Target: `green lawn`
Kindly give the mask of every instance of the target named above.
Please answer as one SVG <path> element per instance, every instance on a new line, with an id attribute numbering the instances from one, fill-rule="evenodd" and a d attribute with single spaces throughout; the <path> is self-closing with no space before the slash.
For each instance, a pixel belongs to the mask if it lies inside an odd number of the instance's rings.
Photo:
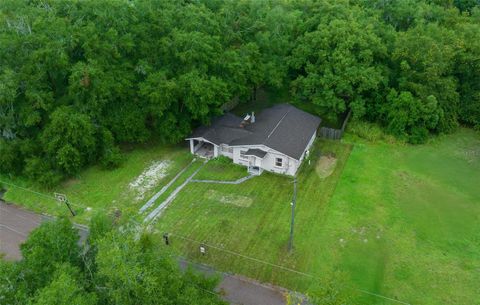
<path id="1" fill-rule="evenodd" d="M 26 181 L 0 176 L 1 181 L 14 184 L 38 192 L 39 194 L 5 184 L 8 190 L 3 198 L 7 201 L 20 204 L 32 210 L 53 215 L 68 215 L 68 209 L 51 198 L 54 192 L 67 194 L 77 214 L 74 221 L 82 223 L 86 223 L 93 212 L 100 211 L 111 212 L 118 209 L 123 213 L 133 214 L 156 192 L 167 183 L 183 168 L 193 159 L 186 147 L 174 146 L 168 146 L 157 144 L 141 145 L 124 151 L 124 159 L 120 167 L 114 170 L 104 170 L 97 166 L 92 167 L 80 173 L 76 178 L 68 180 L 53 190 L 43 190 Z M 129 185 L 154 164 L 161 164 L 165 162 L 166 166 L 156 179 L 147 177 L 137 188 Z M 139 187 L 145 187 L 142 193 L 138 191 Z"/>
<path id="2" fill-rule="evenodd" d="M 357 288 L 415 304 L 479 304 L 480 281 L 480 137 L 478 133 L 463 129 L 454 134 L 440 137 L 425 145 L 415 146 L 399 144 L 374 144 L 351 139 L 343 143 L 322 141 L 318 143 L 310 165 L 306 163 L 300 175 L 295 232 L 295 249 L 291 255 L 287 251 L 290 217 L 290 203 L 293 187 L 291 178 L 265 173 L 240 185 L 189 184 L 167 210 L 157 225 L 160 232 L 172 232 L 172 246 L 181 254 L 198 261 L 214 265 L 223 270 L 242 274 L 265 281 L 304 291 L 316 280 L 209 247 L 207 256 L 199 255 L 197 241 L 311 274 L 321 279 L 336 271 L 343 272 L 359 304 L 395 304 L 390 301 L 356 291 Z M 324 153 L 333 152 L 337 160 L 335 169 L 329 177 L 320 179 L 315 168 L 319 148 Z"/>
<path id="3" fill-rule="evenodd" d="M 224 157 L 216 158 L 209 161 L 195 177 L 195 179 L 204 180 L 222 180 L 231 181 L 239 179 L 249 175 L 248 174 L 246 167 L 240 165 L 234 164 L 228 158 Z"/>
<path id="4" fill-rule="evenodd" d="M 396 304 L 358 291 L 360 289 L 415 304 L 479 304 L 480 279 L 480 136 L 478 132 L 462 129 L 454 134 L 439 137 L 424 145 L 413 146 L 404 144 L 372 143 L 348 135 L 344 141 L 318 141 L 309 161 L 305 161 L 298 178 L 298 195 L 295 223 L 294 252 L 287 252 L 290 223 L 291 202 L 293 190 L 292 178 L 266 172 L 239 185 L 191 183 L 184 188 L 156 224 L 157 231 L 171 233 L 171 247 L 179 254 L 200 262 L 208 263 L 222 270 L 237 273 L 304 292 L 310 286 L 339 272 L 347 283 L 349 293 L 355 293 L 358 304 Z M 74 220 L 85 223 L 93 212 L 121 210 L 123 215 L 133 215 L 155 193 L 192 160 L 187 147 L 148 145 L 125 152 L 125 159 L 120 168 L 109 172 L 94 166 L 54 190 L 68 195 L 79 214 Z M 4 181 L 39 191 L 43 196 L 10 186 L 4 198 L 34 210 L 57 215 L 68 215 L 67 208 L 44 196 L 54 193 L 40 190 L 27 182 L 0 177 Z M 245 168 L 213 159 L 201 169 L 195 179 L 234 180 L 246 176 Z M 162 178 L 157 180 L 144 191 L 143 198 L 130 185 L 151 167 L 166 161 Z M 199 159 L 159 198 L 158 203 L 164 199 L 203 163 Z M 198 254 L 199 241 L 210 245 L 205 256 Z M 276 267 L 272 264 L 310 274 L 314 278 Z M 267 262 L 263 263 L 232 254 L 233 252 Z"/>

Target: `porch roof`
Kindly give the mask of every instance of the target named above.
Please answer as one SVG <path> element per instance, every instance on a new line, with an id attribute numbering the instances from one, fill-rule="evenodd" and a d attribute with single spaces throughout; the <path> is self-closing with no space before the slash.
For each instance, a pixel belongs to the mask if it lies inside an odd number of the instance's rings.
<path id="1" fill-rule="evenodd" d="M 245 153 L 244 155 L 249 156 L 255 156 L 263 159 L 267 153 L 267 152 L 264 151 L 260 149 L 248 149 Z"/>

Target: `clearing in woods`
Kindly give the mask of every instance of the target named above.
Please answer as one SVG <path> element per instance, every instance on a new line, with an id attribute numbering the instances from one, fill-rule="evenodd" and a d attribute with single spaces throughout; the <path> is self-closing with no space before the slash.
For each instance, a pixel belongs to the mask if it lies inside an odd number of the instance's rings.
<path id="1" fill-rule="evenodd" d="M 291 178 L 267 173 L 238 184 L 189 183 L 178 195 L 155 225 L 159 232 L 171 232 L 171 246 L 181 255 L 212 265 L 221 270 L 233 272 L 305 292 L 317 280 L 274 267 L 271 263 L 310 274 L 320 279 L 328 279 L 333 272 L 341 271 L 358 304 L 396 304 L 358 291 L 357 288 L 416 304 L 477 304 L 480 293 L 480 195 L 480 135 L 472 130 L 462 129 L 454 134 L 439 137 L 424 145 L 374 143 L 348 136 L 343 142 L 319 140 L 298 177 L 298 192 L 293 253 L 287 252 L 293 186 Z M 93 166 L 54 191 L 66 194 L 72 202 L 83 206 L 74 206 L 78 214 L 74 221 L 85 223 L 93 212 L 121 210 L 123 215 L 137 215 L 139 208 L 174 177 L 183 168 L 191 162 L 192 157 L 186 147 L 151 145 L 126 152 L 124 164 L 119 168 L 109 172 Z M 58 215 L 68 215 L 68 209 L 52 200 L 20 189 L 7 186 L 6 200 L 18 203 L 37 211 Z M 214 160 L 201 169 L 195 179 L 234 180 L 245 177 L 247 171 L 222 160 Z M 143 192 L 144 199 L 137 200 L 138 193 L 131 190 L 131 183 L 145 176 L 160 178 Z M 203 163 L 197 161 L 159 199 L 159 203 Z M 207 248 L 207 256 L 198 254 L 198 241 L 218 248 Z M 5 181 L 31 187 L 28 182 L 0 177 Z M 270 263 L 263 264 L 232 254 L 233 252 Z M 336 162 L 319 160 L 321 156 L 335 156 Z M 142 178 L 142 185 L 150 183 Z"/>
<path id="2" fill-rule="evenodd" d="M 302 291 L 307 290 L 316 280 L 232 254 L 233 252 L 310 274 L 321 279 L 328 279 L 333 272 L 341 271 L 351 292 L 356 295 L 355 304 L 397 304 L 356 290 L 360 289 L 415 304 L 477 304 L 480 293 L 480 178 L 480 134 L 470 130 L 462 129 L 454 134 L 439 137 L 424 145 L 373 143 L 347 136 L 345 142 L 318 141 L 309 166 L 307 161 L 298 178 L 298 196 L 295 223 L 294 251 L 289 255 L 287 248 L 290 225 L 290 205 L 293 187 L 291 178 L 267 173 L 238 185 L 224 185 L 197 183 L 189 184 L 166 211 L 157 225 L 159 232 L 171 232 L 171 245 L 180 254 L 195 260 L 215 266 L 221 270 L 243 274 L 247 276 Z M 248 207 L 225 203 L 225 195 L 252 200 Z M 337 163 L 318 161 L 319 150 L 328 156 L 335 156 Z M 199 255 L 199 243 L 216 246 L 208 248 L 206 256 Z M 321 163 L 321 173 L 332 173 L 319 175 L 318 168 Z"/>

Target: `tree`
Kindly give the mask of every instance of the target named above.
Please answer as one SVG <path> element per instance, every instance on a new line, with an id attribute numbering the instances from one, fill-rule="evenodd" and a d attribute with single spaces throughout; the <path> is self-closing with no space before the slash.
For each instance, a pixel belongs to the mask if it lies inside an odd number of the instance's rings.
<path id="1" fill-rule="evenodd" d="M 80 246 L 78 242 L 78 233 L 69 220 L 65 218 L 45 222 L 31 233 L 25 244 L 21 245 L 22 260 L 18 262 L 4 262 L 0 260 L 0 300 L 2 304 L 60 305 L 129 304 L 216 305 L 225 304 L 214 291 L 219 279 L 215 277 L 207 278 L 190 270 L 183 272 L 167 250 L 155 241 L 158 237 L 154 237 L 151 233 L 141 231 L 136 224 L 124 224 L 120 230 L 106 214 L 93 215 L 90 225 L 91 233 L 86 243 Z"/>
<path id="2" fill-rule="evenodd" d="M 51 120 L 44 130 L 41 136 L 41 141 L 47 157 L 57 168 L 69 175 L 75 174 L 84 166 L 94 159 L 96 152 L 95 128 L 87 115 L 81 114 L 69 107 L 60 107 L 50 115 Z"/>
<path id="3" fill-rule="evenodd" d="M 225 304 L 212 292 L 217 283 L 216 279 L 206 279 L 189 272 L 184 274 L 180 272 L 178 265 L 171 259 L 169 255 L 154 242 L 150 234 L 136 231 L 137 239 L 131 234 L 121 234 L 113 231 L 98 243 L 98 253 L 96 259 L 96 263 L 98 267 L 97 275 L 98 279 L 105 287 L 106 298 L 114 304 L 152 304 L 175 304 L 179 305 L 186 304 Z"/>
<path id="4" fill-rule="evenodd" d="M 36 294 L 31 303 L 33 305 L 93 305 L 97 304 L 97 299 L 95 293 L 89 293 L 85 291 L 81 282 L 79 279 L 80 275 L 80 271 L 68 264 L 65 264 L 58 267 L 49 285 L 39 290 Z"/>
<path id="5" fill-rule="evenodd" d="M 396 66 L 396 85 L 400 91 L 408 91 L 421 100 L 426 101 L 428 97 L 432 96 L 436 99 L 443 114 L 433 131 L 442 132 L 448 132 L 453 130 L 457 126 L 458 122 L 459 96 L 457 90 L 457 81 L 453 76 L 453 69 L 455 61 L 456 51 L 456 44 L 460 42 L 452 31 L 434 24 L 428 25 L 420 25 L 405 32 L 398 34 L 398 36 L 392 56 Z"/>
<path id="6" fill-rule="evenodd" d="M 31 295 L 38 289 L 46 286 L 50 281 L 57 268 L 58 264 L 67 263 L 73 266 L 80 266 L 80 248 L 78 244 L 79 236 L 77 231 L 66 217 L 58 220 L 45 222 L 39 227 L 32 232 L 25 243 L 21 245 L 22 261 L 20 262 L 25 280 L 28 284 L 29 294 Z"/>
<path id="7" fill-rule="evenodd" d="M 416 98 L 409 92 L 405 91 L 398 93 L 393 89 L 388 95 L 384 110 L 385 114 L 384 122 L 387 127 L 387 131 L 393 134 L 399 138 L 405 139 L 412 143 L 422 143 L 427 139 L 429 132 L 435 129 L 443 115 L 443 112 L 434 96 L 428 96 L 424 102 Z"/>
<path id="8" fill-rule="evenodd" d="M 290 60 L 292 67 L 296 70 L 298 75 L 292 82 L 293 92 L 297 100 L 312 103 L 322 108 L 324 113 L 330 113 L 337 114 L 345 112 L 347 108 L 351 108 L 355 116 L 362 117 L 365 113 L 366 97 L 370 91 L 379 90 L 385 80 L 379 59 L 386 55 L 386 47 L 376 33 L 374 26 L 376 21 L 366 15 L 359 7 L 351 6 L 344 1 L 331 6 L 325 2 L 320 2 L 310 17 L 304 22 L 304 33 L 298 40 Z"/>

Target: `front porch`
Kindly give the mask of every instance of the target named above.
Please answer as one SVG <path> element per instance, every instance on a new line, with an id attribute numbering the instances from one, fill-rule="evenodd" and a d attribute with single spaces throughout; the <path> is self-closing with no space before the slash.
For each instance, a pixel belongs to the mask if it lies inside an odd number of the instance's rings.
<path id="1" fill-rule="evenodd" d="M 257 166 L 249 166 L 248 165 L 247 170 L 249 174 L 258 176 L 259 175 L 263 172 L 263 169 L 261 167 Z"/>
<path id="2" fill-rule="evenodd" d="M 206 141 L 194 139 L 190 139 L 190 147 L 191 153 L 196 155 L 202 158 L 210 159 L 216 157 L 218 154 L 218 150 L 217 146 L 212 143 Z"/>

